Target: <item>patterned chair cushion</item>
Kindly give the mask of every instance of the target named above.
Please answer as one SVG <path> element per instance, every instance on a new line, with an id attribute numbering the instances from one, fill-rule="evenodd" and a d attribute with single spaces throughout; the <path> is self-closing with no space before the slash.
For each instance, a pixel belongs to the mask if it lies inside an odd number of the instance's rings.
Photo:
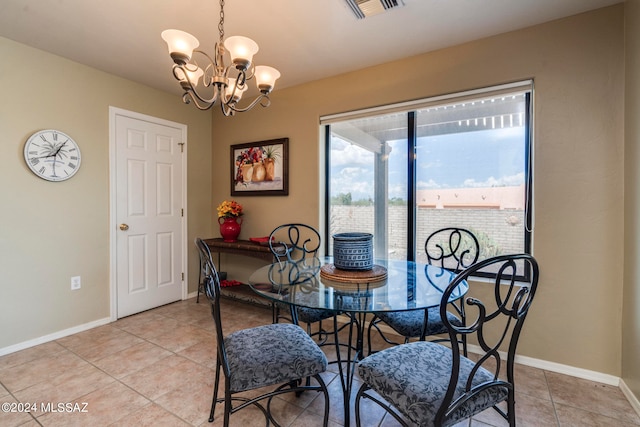
<path id="1" fill-rule="evenodd" d="M 435 416 L 443 400 L 449 383 L 451 371 L 452 353 L 450 349 L 437 343 L 421 341 L 389 348 L 374 354 L 359 362 L 358 371 L 361 378 L 376 392 L 389 402 L 411 421 L 422 427 L 434 426 Z M 482 411 L 507 398 L 508 392 L 507 387 L 492 387 L 476 395 L 459 408 L 442 426 L 448 426 Z M 464 385 L 475 362 L 461 356 L 461 366 L 459 379 L 453 399 L 454 401 L 464 393 Z M 473 386 L 494 380 L 494 374 L 481 367 L 474 377 Z"/>
<path id="2" fill-rule="evenodd" d="M 254 389 L 260 387 L 283 383 L 307 377 L 325 371 L 327 366 L 327 360 L 324 354 L 313 340 L 299 326 L 290 324 L 271 324 L 234 332 L 227 336 L 224 341 L 230 370 L 231 393 Z"/>
<path id="3" fill-rule="evenodd" d="M 384 312 L 376 313 L 378 317 L 382 320 L 398 333 L 405 337 L 420 337 L 424 321 L 424 310 L 410 310 L 412 311 L 392 312 Z M 442 334 L 447 333 L 447 329 L 442 320 L 438 309 L 428 309 L 428 319 L 426 336 Z M 448 318 L 450 323 L 457 326 L 462 326 L 461 320 L 452 313 L 447 313 Z"/>
<path id="4" fill-rule="evenodd" d="M 299 322 L 307 323 L 309 324 L 321 321 L 327 319 L 332 318 L 333 316 L 338 314 L 338 312 L 332 310 L 312 308 L 300 306 L 296 307 L 298 319 Z M 279 310 L 285 313 L 290 313 L 290 305 L 286 303 L 282 302 L 275 302 L 275 304 Z"/>
<path id="5" fill-rule="evenodd" d="M 330 318 L 337 314 L 337 312 L 330 310 L 318 309 L 303 307 L 297 307 L 298 321 L 306 323 L 313 323 Z"/>

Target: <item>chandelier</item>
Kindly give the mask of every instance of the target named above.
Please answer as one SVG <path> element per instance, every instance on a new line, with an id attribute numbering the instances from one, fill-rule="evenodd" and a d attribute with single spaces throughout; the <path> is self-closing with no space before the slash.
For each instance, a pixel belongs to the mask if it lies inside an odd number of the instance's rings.
<path id="1" fill-rule="evenodd" d="M 185 92 L 182 97 L 185 104 L 194 103 L 199 110 L 209 110 L 219 99 L 222 111 L 225 116 L 231 116 L 238 112 L 246 112 L 259 103 L 263 107 L 268 107 L 270 103 L 269 95 L 280 75 L 277 69 L 267 66 L 253 66 L 253 56 L 260 48 L 252 39 L 240 36 L 232 36 L 224 40 L 224 0 L 220 0 L 219 40 L 216 44 L 213 58 L 203 51 L 195 49 L 199 46 L 199 41 L 190 34 L 179 30 L 169 29 L 162 32 L 161 36 L 168 46 L 169 54 L 174 62 L 173 74 Z M 244 92 L 248 89 L 247 82 L 255 78 L 260 95 L 243 108 L 238 105 Z M 204 60 L 200 65 L 193 57 L 195 52 Z M 229 53 L 230 65 L 225 65 L 225 53 Z"/>

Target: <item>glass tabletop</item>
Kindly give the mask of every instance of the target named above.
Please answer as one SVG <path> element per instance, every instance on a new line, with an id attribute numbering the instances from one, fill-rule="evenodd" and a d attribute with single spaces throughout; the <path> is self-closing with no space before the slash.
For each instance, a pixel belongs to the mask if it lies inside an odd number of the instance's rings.
<path id="1" fill-rule="evenodd" d="M 451 271 L 435 266 L 400 260 L 375 260 L 374 270 L 362 272 L 336 270 L 332 263 L 332 258 L 310 258 L 295 262 L 290 261 L 271 264 L 257 270 L 249 277 L 249 284 L 255 292 L 271 300 L 311 308 L 330 309 L 340 311 L 361 312 L 402 311 L 439 306 L 444 291 L 455 276 Z M 468 290 L 467 282 L 461 282 L 449 300 L 456 300 L 465 295 Z"/>

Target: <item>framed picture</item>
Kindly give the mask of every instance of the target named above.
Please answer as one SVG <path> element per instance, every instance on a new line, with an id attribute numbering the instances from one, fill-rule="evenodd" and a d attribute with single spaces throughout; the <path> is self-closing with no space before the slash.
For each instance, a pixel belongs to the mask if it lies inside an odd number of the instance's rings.
<path id="1" fill-rule="evenodd" d="M 276 139 L 235 145 L 231 145 L 231 196 L 267 196 L 288 195 L 288 138 Z"/>

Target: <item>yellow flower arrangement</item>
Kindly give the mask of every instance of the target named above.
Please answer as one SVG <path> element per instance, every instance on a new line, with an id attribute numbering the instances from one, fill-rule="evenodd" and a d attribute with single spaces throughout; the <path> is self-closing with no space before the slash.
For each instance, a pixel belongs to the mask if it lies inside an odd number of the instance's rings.
<path id="1" fill-rule="evenodd" d="M 229 201 L 224 200 L 217 208 L 217 212 L 218 218 L 224 218 L 239 217 L 243 215 L 243 208 L 240 204 L 233 200 Z"/>

